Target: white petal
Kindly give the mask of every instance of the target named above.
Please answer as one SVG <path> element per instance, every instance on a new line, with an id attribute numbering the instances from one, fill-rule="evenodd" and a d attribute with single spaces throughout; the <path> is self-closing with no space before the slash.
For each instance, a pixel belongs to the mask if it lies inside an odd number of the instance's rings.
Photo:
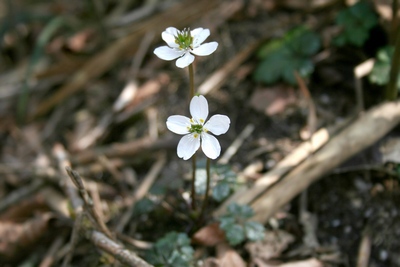
<path id="1" fill-rule="evenodd" d="M 184 158 L 182 159 L 186 160 L 192 157 L 197 150 L 199 149 L 200 145 L 200 135 L 194 133 L 190 134 L 189 134 L 182 137 L 178 144 L 177 150 L 177 154 L 179 158 Z"/>
<path id="2" fill-rule="evenodd" d="M 192 117 L 197 123 L 204 124 L 204 123 L 208 116 L 208 103 L 205 97 L 201 95 L 197 96 L 194 96 L 191 101 L 190 104 L 190 113 Z"/>
<path id="3" fill-rule="evenodd" d="M 184 116 L 178 115 L 174 115 L 169 117 L 168 118 L 166 124 L 168 129 L 173 132 L 177 134 L 185 134 L 189 133 L 190 125 L 191 127 L 190 119 Z M 189 130 L 188 128 L 189 126 Z"/>
<path id="4" fill-rule="evenodd" d="M 200 33 L 200 32 L 204 30 L 202 27 L 201 27 L 191 30 L 191 36 L 194 37 Z"/>
<path id="5" fill-rule="evenodd" d="M 177 36 L 180 32 L 177 28 L 173 27 L 168 27 L 164 32 L 168 33 L 174 36 Z"/>
<path id="6" fill-rule="evenodd" d="M 159 47 L 154 50 L 154 54 L 156 54 L 160 59 L 167 60 L 172 60 L 182 56 L 184 53 L 184 51 L 176 50 L 171 48 L 167 46 L 161 46 L 163 47 Z"/>
<path id="7" fill-rule="evenodd" d="M 198 28 L 202 30 L 194 29 L 191 33 L 193 37 L 193 46 L 194 48 L 198 47 L 201 43 L 203 43 L 210 34 L 210 33 L 209 29 L 206 29 Z"/>
<path id="8" fill-rule="evenodd" d="M 179 45 L 175 43 L 175 39 L 177 35 L 179 32 L 176 28 L 172 27 L 168 27 L 163 33 L 162 31 L 162 38 L 168 45 L 169 46 L 174 48 L 178 48 L 179 46 Z"/>
<path id="9" fill-rule="evenodd" d="M 196 55 L 201 56 L 206 56 L 211 54 L 217 49 L 218 45 L 218 43 L 216 42 L 209 42 L 211 43 L 206 43 L 198 47 L 193 49 L 191 52 Z"/>
<path id="10" fill-rule="evenodd" d="M 185 55 L 177 60 L 176 62 L 176 66 L 180 68 L 183 68 L 189 66 L 194 60 L 194 56 L 192 55 L 188 52 L 182 52 L 186 54 Z"/>
<path id="11" fill-rule="evenodd" d="M 225 134 L 228 130 L 230 125 L 230 121 L 229 117 L 225 115 L 221 115 L 217 114 L 218 115 L 213 115 L 206 123 L 204 126 L 204 128 L 216 135 Z"/>
<path id="12" fill-rule="evenodd" d="M 221 149 L 219 142 L 215 137 L 209 134 L 203 132 L 201 135 L 202 141 L 202 145 L 201 143 L 202 149 L 203 151 L 206 156 L 211 159 L 215 159 L 220 155 Z"/>

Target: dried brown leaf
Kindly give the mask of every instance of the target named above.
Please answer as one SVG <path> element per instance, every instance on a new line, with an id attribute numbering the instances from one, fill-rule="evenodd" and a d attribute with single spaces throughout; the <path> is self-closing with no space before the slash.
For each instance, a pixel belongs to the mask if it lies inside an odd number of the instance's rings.
<path id="1" fill-rule="evenodd" d="M 48 223 L 54 216 L 50 213 L 46 213 L 39 216 L 31 219 L 23 223 L 1 222 L 0 220 L 0 262 L 10 262 L 14 261 L 25 251 L 29 250 L 33 245 L 37 243 L 43 235 L 48 229 Z"/>
<path id="2" fill-rule="evenodd" d="M 18 203 L 18 205 L 13 205 L 8 208 L 5 212 L 0 215 L 0 220 L 3 222 L 7 221 L 11 221 L 15 222 L 22 221 L 23 218 L 28 218 L 34 215 L 33 213 L 35 212 L 48 210 L 46 204 L 45 197 L 41 194 L 37 194 L 33 196 Z M 1 228 L 0 226 L 0 230 L 1 232 Z"/>
<path id="3" fill-rule="evenodd" d="M 255 91 L 251 97 L 250 104 L 253 108 L 261 112 L 264 112 L 267 116 L 271 116 L 279 114 L 285 111 L 286 107 L 295 103 L 296 99 L 295 93 L 293 88 L 285 85 L 278 85 L 272 87 L 264 88 L 260 88 Z"/>
<path id="4" fill-rule="evenodd" d="M 252 259 L 260 259 L 266 261 L 280 256 L 283 251 L 294 241 L 294 237 L 290 234 L 284 231 L 278 230 L 274 231 L 269 231 L 265 233 L 265 237 L 263 241 L 251 243 L 248 243 L 245 247 L 250 254 Z"/>
<path id="5" fill-rule="evenodd" d="M 205 259 L 203 264 L 202 267 L 220 267 L 218 260 L 215 258 L 208 258 L 206 259 Z"/>
<path id="6" fill-rule="evenodd" d="M 393 138 L 388 138 L 381 143 L 379 150 L 380 154 L 381 152 L 382 163 L 384 164 L 388 162 L 396 163 L 399 164 L 400 162 L 400 138 L 396 137 L 391 137 Z"/>
<path id="7" fill-rule="evenodd" d="M 226 243 L 222 243 L 217 246 L 217 252 L 219 264 L 219 267 L 246 267 L 246 263 L 245 262 L 239 254 Z"/>
<path id="8" fill-rule="evenodd" d="M 291 262 L 287 263 L 279 264 L 271 264 L 260 262 L 258 260 L 257 265 L 259 267 L 323 267 L 324 265 L 322 262 L 317 259 L 313 258 L 305 260 Z"/>
<path id="9" fill-rule="evenodd" d="M 192 240 L 194 243 L 206 246 L 214 246 L 225 241 L 225 235 L 223 231 L 219 228 L 219 223 L 212 223 L 198 230 L 193 236 Z"/>

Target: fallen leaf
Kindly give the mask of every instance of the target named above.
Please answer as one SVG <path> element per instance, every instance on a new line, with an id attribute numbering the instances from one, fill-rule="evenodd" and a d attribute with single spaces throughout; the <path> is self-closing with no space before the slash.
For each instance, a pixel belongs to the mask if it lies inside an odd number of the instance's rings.
<path id="1" fill-rule="evenodd" d="M 94 30 L 92 29 L 86 29 L 77 33 L 68 39 L 67 44 L 69 49 L 75 52 L 81 52 L 85 50 L 90 42 L 94 40 Z"/>
<path id="2" fill-rule="evenodd" d="M 40 239 L 47 230 L 49 221 L 54 217 L 51 213 L 46 213 L 31 219 L 23 223 L 3 222 L 0 221 L 0 262 L 12 262 L 16 260 L 20 257 L 22 253 L 32 250 L 32 248 Z"/>
<path id="3" fill-rule="evenodd" d="M 290 234 L 284 231 L 280 230 L 274 231 L 269 231 L 265 233 L 265 237 L 263 241 L 247 243 L 245 247 L 250 254 L 252 259 L 262 259 L 264 262 L 273 258 L 279 257 L 284 250 L 293 242 L 295 238 Z"/>
<path id="4" fill-rule="evenodd" d="M 296 10 L 315 10 L 329 7 L 337 3 L 337 1 L 335 0 L 316 0 L 306 1 L 290 0 L 286 0 L 284 1 L 276 1 L 278 2 L 280 6 Z"/>
<path id="5" fill-rule="evenodd" d="M 219 265 L 219 267 L 244 267 L 248 266 L 246 264 L 240 255 L 226 243 L 222 243 L 218 245 L 217 246 L 217 254 Z"/>
<path id="6" fill-rule="evenodd" d="M 396 163 L 400 163 L 400 138 L 391 138 L 384 141 L 379 150 L 380 150 L 382 159 L 382 163 L 388 163 L 386 162 Z"/>
<path id="7" fill-rule="evenodd" d="M 210 257 L 210 258 L 205 259 L 203 265 L 200 266 L 204 267 L 220 267 L 218 260 L 215 258 Z"/>
<path id="8" fill-rule="evenodd" d="M 192 240 L 194 243 L 206 246 L 214 246 L 225 241 L 225 235 L 223 231 L 219 228 L 219 223 L 212 223 L 200 229 L 193 235 Z"/>
<path id="9" fill-rule="evenodd" d="M 295 93 L 293 87 L 285 85 L 277 85 L 277 86 L 265 88 L 260 88 L 255 91 L 251 96 L 250 105 L 255 109 L 266 114 L 266 115 L 271 116 L 276 115 L 281 113 L 285 110 L 287 106 L 294 104 L 296 102 L 296 98 Z"/>
<path id="10" fill-rule="evenodd" d="M 0 223 L 5 221 L 12 222 L 19 222 L 23 219 L 28 218 L 32 216 L 39 211 L 43 211 L 48 210 L 46 203 L 45 198 L 42 194 L 37 194 L 29 198 L 21 201 L 17 205 L 13 205 L 8 208 L 5 212 L 0 215 Z M 0 229 L 1 232 L 1 226 Z"/>
<path id="11" fill-rule="evenodd" d="M 297 261 L 286 263 L 275 265 L 268 264 L 260 265 L 258 266 L 261 267 L 323 267 L 324 265 L 322 262 L 314 258 L 313 258 L 305 260 Z"/>

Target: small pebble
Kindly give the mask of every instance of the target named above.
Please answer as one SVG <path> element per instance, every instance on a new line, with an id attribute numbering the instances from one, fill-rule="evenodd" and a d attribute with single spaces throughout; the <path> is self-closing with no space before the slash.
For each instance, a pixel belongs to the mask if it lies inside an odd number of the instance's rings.
<path id="1" fill-rule="evenodd" d="M 385 261 L 388 259 L 388 252 L 385 250 L 381 250 L 379 254 L 379 256 L 380 260 Z"/>

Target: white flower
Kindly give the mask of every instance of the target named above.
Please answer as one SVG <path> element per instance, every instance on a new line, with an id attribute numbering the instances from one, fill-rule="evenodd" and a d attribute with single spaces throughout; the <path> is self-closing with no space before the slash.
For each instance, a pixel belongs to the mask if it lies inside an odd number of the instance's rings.
<path id="1" fill-rule="evenodd" d="M 218 42 L 213 42 L 202 44 L 205 40 L 210 34 L 209 29 L 197 28 L 191 31 L 185 29 L 181 31 L 173 27 L 168 27 L 162 34 L 162 39 L 166 42 L 168 46 L 164 46 L 156 48 L 154 52 L 158 57 L 164 60 L 173 60 L 179 58 L 176 62 L 176 66 L 182 68 L 189 66 L 193 62 L 195 57 L 192 54 L 199 56 L 205 56 L 209 55 L 215 51 L 218 46 Z"/>
<path id="2" fill-rule="evenodd" d="M 191 158 L 201 145 L 201 147 L 204 153 L 208 158 L 215 159 L 220 155 L 221 149 L 219 142 L 213 135 L 209 134 L 210 132 L 217 136 L 225 133 L 228 131 L 230 124 L 230 118 L 224 115 L 214 115 L 206 122 L 205 122 L 208 116 L 208 102 L 204 96 L 200 95 L 201 96 L 194 96 L 190 103 L 190 111 L 192 118 L 184 117 L 186 116 L 176 115 L 170 116 L 167 120 L 166 124 L 168 129 L 174 133 L 184 135 L 178 144 L 177 151 L 177 156 L 186 160 Z"/>

